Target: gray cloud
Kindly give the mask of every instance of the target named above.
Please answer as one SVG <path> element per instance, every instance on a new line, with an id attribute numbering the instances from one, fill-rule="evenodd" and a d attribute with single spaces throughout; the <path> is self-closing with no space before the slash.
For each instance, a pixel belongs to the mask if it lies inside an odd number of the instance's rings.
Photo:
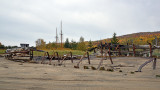
<path id="1" fill-rule="evenodd" d="M 57 26 L 59 33 L 60 31 L 60 25 L 61 19 L 63 22 L 64 41 L 67 36 L 70 40 L 72 39 L 78 41 L 80 36 L 83 36 L 87 40 L 97 40 L 112 37 L 113 32 L 117 32 L 117 35 L 121 35 L 138 32 L 153 31 L 158 31 L 160 27 L 160 14 L 159 10 L 160 6 L 160 0 L 1 0 L 0 3 L 0 34 L 1 32 L 0 39 L 1 43 L 7 45 L 19 45 L 19 43 L 28 43 L 35 46 L 34 42 L 39 38 L 43 38 L 47 42 L 51 41 L 51 42 L 55 41 L 55 31 Z"/>

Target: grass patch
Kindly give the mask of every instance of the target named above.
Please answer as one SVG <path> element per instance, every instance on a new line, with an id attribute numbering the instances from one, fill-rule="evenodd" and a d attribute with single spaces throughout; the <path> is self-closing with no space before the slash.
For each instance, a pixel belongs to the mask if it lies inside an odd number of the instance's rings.
<path id="1" fill-rule="evenodd" d="M 49 52 L 49 55 L 53 55 L 54 52 L 59 52 L 57 53 L 61 56 L 65 54 L 69 54 L 67 53 L 72 52 L 72 55 L 82 55 L 86 52 L 82 51 L 76 50 L 53 50 L 55 51 L 51 50 L 45 50 L 45 52 Z M 33 54 L 35 56 L 43 56 L 44 54 L 44 52 L 42 52 L 34 51 Z"/>
<path id="2" fill-rule="evenodd" d="M 4 52 L 7 50 L 3 49 L 0 49 L 0 54 L 6 53 Z"/>
<path id="3" fill-rule="evenodd" d="M 52 54 L 55 52 L 59 52 L 57 53 L 61 56 L 65 54 L 69 54 L 67 53 L 72 52 L 72 55 L 82 55 L 86 52 L 78 50 L 54 50 L 55 51 L 53 52 L 53 50 L 43 50 L 46 52 L 49 52 L 49 55 L 54 55 Z M 33 55 L 36 56 L 44 56 L 44 52 L 34 51 L 33 50 Z M 0 49 L 0 54 L 5 53 L 6 49 Z"/>

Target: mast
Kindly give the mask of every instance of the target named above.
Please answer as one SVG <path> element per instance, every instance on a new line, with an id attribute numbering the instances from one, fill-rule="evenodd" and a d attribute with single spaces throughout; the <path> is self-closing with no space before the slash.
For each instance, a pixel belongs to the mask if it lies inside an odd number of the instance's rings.
<path id="1" fill-rule="evenodd" d="M 57 30 L 57 26 L 56 28 L 56 46 L 58 43 L 58 37 Z"/>
<path id="2" fill-rule="evenodd" d="M 63 36 L 62 29 L 62 20 L 61 22 L 61 35 L 60 33 L 61 37 L 61 49 L 62 47 L 62 40 Z"/>

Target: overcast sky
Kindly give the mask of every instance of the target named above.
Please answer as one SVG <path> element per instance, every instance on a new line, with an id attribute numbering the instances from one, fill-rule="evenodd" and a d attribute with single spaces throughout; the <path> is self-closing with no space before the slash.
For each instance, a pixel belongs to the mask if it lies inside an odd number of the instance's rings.
<path id="1" fill-rule="evenodd" d="M 35 41 L 39 38 L 45 39 L 46 43 L 55 41 L 56 26 L 58 30 L 58 34 L 60 34 L 60 25 L 61 19 L 63 24 L 63 34 L 64 34 L 63 38 L 64 42 L 67 37 L 71 42 L 72 38 L 73 40 L 78 41 L 81 35 L 84 37 L 86 41 L 90 40 L 98 40 L 107 38 L 111 38 L 114 32 L 117 33 L 118 36 L 132 33 L 141 32 L 145 32 L 160 31 L 160 0 L 0 0 L 0 42 L 5 45 L 18 45 L 18 47 L 20 43 L 28 43 L 32 46 L 35 46 Z"/>

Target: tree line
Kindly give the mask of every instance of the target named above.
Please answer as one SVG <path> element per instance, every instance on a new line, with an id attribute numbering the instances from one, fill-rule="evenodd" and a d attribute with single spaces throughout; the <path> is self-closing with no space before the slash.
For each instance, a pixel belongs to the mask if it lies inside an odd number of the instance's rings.
<path id="1" fill-rule="evenodd" d="M 66 48 L 70 49 L 75 50 L 80 50 L 85 51 L 87 49 L 92 47 L 93 45 L 92 46 L 92 42 L 90 39 L 89 43 L 87 43 L 84 41 L 84 37 L 81 36 L 78 42 L 74 41 L 75 40 L 71 40 L 71 43 L 67 37 L 65 41 L 63 44 L 63 49 L 65 48 L 68 49 Z M 35 44 L 36 42 L 36 48 L 39 49 L 62 49 L 61 46 L 61 44 L 60 43 L 52 42 L 46 43 L 43 39 L 40 39 L 36 40 Z"/>
<path id="2" fill-rule="evenodd" d="M 95 42 L 97 41 L 91 41 L 91 40 L 87 42 L 87 41 L 84 40 L 84 37 L 81 36 L 78 42 L 77 42 L 73 40 L 69 41 L 69 40 L 67 37 L 62 47 L 64 48 L 61 48 L 61 44 L 60 43 L 52 42 L 47 43 L 42 39 L 38 39 L 35 41 L 36 45 L 36 48 L 41 50 L 48 49 L 62 49 L 66 48 L 74 50 L 80 50 L 84 51 L 93 47 L 97 46 L 99 41 Z M 126 45 L 127 43 L 129 44 L 144 45 L 148 44 L 148 42 L 152 44 L 153 45 L 160 45 L 160 36 L 159 34 L 153 35 L 140 36 L 134 37 L 122 38 L 118 38 L 116 35 L 116 33 L 114 33 L 112 38 L 110 39 L 102 40 L 103 44 L 105 42 L 115 44 L 121 44 Z M 0 43 L 0 49 L 8 49 L 17 47 L 19 46 L 6 46 Z"/>
<path id="3" fill-rule="evenodd" d="M 19 46 L 6 46 L 0 43 L 0 49 L 6 49 L 17 48 Z"/>

